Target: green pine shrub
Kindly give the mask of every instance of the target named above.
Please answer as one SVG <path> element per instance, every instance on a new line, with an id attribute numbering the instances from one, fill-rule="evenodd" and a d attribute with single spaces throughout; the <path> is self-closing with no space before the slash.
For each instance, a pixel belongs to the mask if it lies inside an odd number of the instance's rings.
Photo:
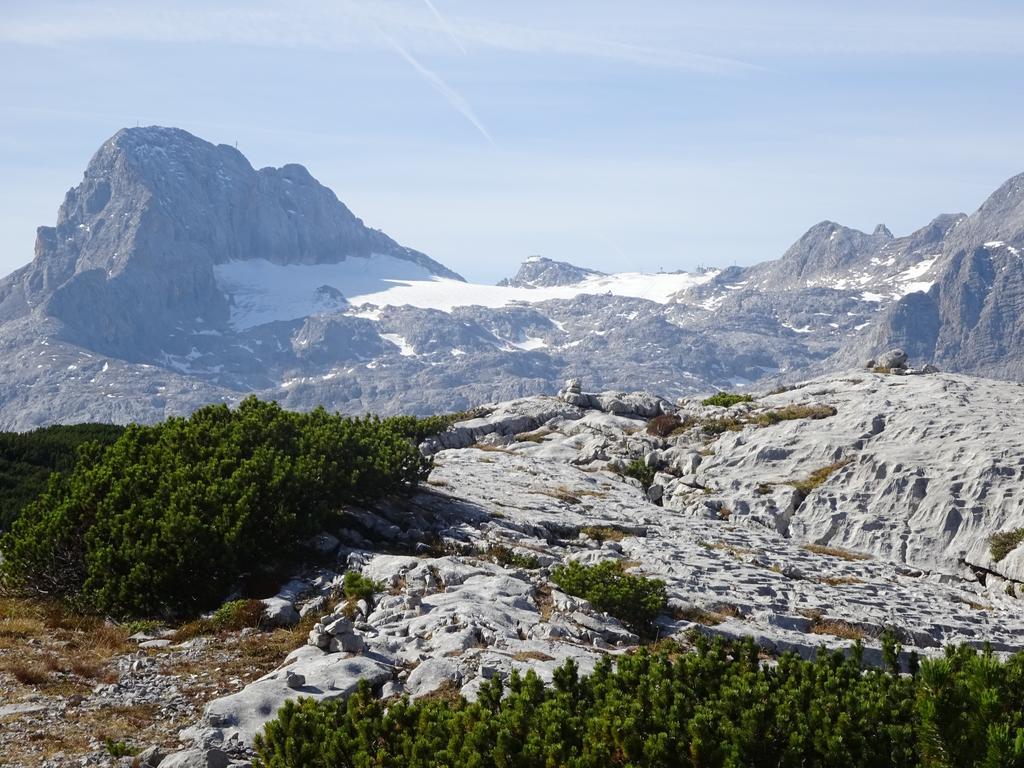
<path id="1" fill-rule="evenodd" d="M 536 556 L 532 555 L 521 554 L 504 545 L 498 544 L 490 546 L 486 553 L 488 558 L 499 565 L 509 568 L 516 568 L 528 570 L 537 570 L 540 566 L 540 561 Z"/>
<path id="2" fill-rule="evenodd" d="M 757 647 L 749 640 L 733 644 L 700 638 L 694 651 L 683 653 L 674 645 L 601 660 L 590 676 L 582 677 L 571 660 L 555 671 L 552 685 L 544 686 L 533 672 L 485 682 L 475 703 L 456 697 L 380 701 L 365 683 L 346 701 L 288 701 L 255 742 L 261 768 L 428 768 L 464 766 L 475 768 L 626 768 L 770 768 L 808 766 L 819 768 L 1006 768 L 1024 766 L 1024 656 L 1017 655 L 1005 662 L 966 647 L 948 650 L 944 658 L 925 660 L 907 676 L 880 669 L 863 669 L 859 655 L 822 652 L 811 662 L 789 653 L 770 666 L 761 664 Z M 886 656 L 892 663 L 896 649 L 888 646 Z"/>
<path id="3" fill-rule="evenodd" d="M 588 600 L 594 608 L 616 617 L 637 634 L 648 637 L 652 632 L 653 622 L 666 607 L 667 598 L 664 581 L 627 573 L 618 561 L 608 560 L 588 567 L 575 561 L 554 568 L 551 573 L 552 580 L 565 592 Z"/>
<path id="4" fill-rule="evenodd" d="M 74 467 L 79 447 L 88 443 L 97 443 L 103 446 L 111 445 L 125 429 L 120 426 L 105 424 L 53 425 L 26 433 L 0 432 L 0 532 L 7 531 L 24 506 L 35 499 L 47 488 L 50 475 L 56 472 L 69 473 Z"/>
<path id="5" fill-rule="evenodd" d="M 628 477 L 638 480 L 645 491 L 652 485 L 656 472 L 655 468 L 648 466 L 646 462 L 642 459 L 635 459 L 626 466 L 621 472 L 622 475 Z"/>
<path id="6" fill-rule="evenodd" d="M 371 502 L 381 497 L 410 492 L 432 466 L 416 449 L 419 420 L 340 417 L 322 409 L 296 414 L 250 396 L 234 410 L 222 405 L 201 408 L 189 418 L 173 418 L 154 426 L 130 425 L 109 449 L 86 443 L 73 470 L 67 477 L 53 476 L 40 498 L 26 506 L 9 533 L 0 540 L 0 580 L 8 589 L 60 597 L 87 609 L 120 617 L 190 617 L 216 606 L 244 575 L 295 555 L 302 539 L 337 520 L 342 504 Z"/>
<path id="7" fill-rule="evenodd" d="M 990 536 L 989 540 L 990 552 L 992 557 L 995 562 L 1001 561 L 1015 549 L 1024 539 L 1024 528 L 1019 528 L 1010 531 L 998 532 Z"/>
<path id="8" fill-rule="evenodd" d="M 372 602 L 374 593 L 383 591 L 384 586 L 381 582 L 376 582 L 356 571 L 347 571 L 345 574 L 342 587 L 345 597 L 354 600 L 364 600 L 368 603 Z"/>
<path id="9" fill-rule="evenodd" d="M 703 406 L 709 406 L 730 407 L 739 403 L 753 402 L 754 398 L 751 395 L 732 393 L 721 391 L 701 401 Z"/>

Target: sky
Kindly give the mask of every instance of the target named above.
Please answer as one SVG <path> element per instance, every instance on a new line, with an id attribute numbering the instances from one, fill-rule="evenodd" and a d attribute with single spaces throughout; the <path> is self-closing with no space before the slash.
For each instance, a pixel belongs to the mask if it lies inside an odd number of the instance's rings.
<path id="1" fill-rule="evenodd" d="M 478 282 L 493 282 L 514 272 L 524 257 L 537 254 L 606 271 L 670 270 L 752 263 L 777 257 L 811 225 L 826 218 L 868 231 L 882 221 L 901 236 L 945 212 L 973 211 L 1003 180 L 1024 170 L 1024 45 L 1024 5 L 1018 2 L 774 1 L 665 2 L 424 0 L 76 2 L 0 0 L 0 275 L 31 260 L 36 226 L 54 224 L 59 204 L 102 142 L 122 127 L 155 124 L 181 127 L 214 143 L 236 144 L 255 167 L 300 162 L 367 223 Z"/>

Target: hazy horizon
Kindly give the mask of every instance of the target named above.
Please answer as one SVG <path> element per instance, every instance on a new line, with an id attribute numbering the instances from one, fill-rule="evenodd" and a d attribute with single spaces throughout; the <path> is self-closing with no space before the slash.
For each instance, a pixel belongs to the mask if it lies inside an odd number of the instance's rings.
<path id="1" fill-rule="evenodd" d="M 676 269 L 751 263 L 777 257 L 812 224 L 827 218 L 868 232 L 881 222 L 901 236 L 945 212 L 972 212 L 1002 181 L 1024 169 L 1018 125 L 1024 109 L 1016 98 L 1024 10 L 1010 3 L 863 3 L 854 8 L 736 2 L 718 4 L 650 3 L 635 9 L 607 3 L 512 6 L 411 2 L 301 2 L 284 11 L 269 3 L 111 4 L 96 7 L 47 1 L 7 12 L 0 38 L 3 89 L 0 155 L 6 182 L 0 192 L 0 275 L 31 261 L 35 227 L 54 223 L 58 206 L 100 144 L 121 127 L 154 124 L 178 126 L 214 143 L 236 144 L 255 167 L 300 163 L 366 222 L 477 282 L 494 283 L 535 253 L 604 271 Z"/>

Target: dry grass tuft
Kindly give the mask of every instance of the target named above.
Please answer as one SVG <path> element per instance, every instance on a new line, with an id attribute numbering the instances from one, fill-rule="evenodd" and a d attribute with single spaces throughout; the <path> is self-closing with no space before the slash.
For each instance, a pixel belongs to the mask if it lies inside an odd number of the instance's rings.
<path id="1" fill-rule="evenodd" d="M 543 442 L 544 438 L 554 433 L 554 431 L 545 427 L 543 427 L 535 431 L 517 434 L 515 437 L 516 442 L 528 442 L 539 443 Z"/>
<path id="2" fill-rule="evenodd" d="M 653 418 L 647 423 L 646 430 L 649 435 L 665 438 L 674 433 L 682 424 L 682 420 L 678 415 L 672 414 L 663 414 Z"/>
<path id="3" fill-rule="evenodd" d="M 734 605 L 726 603 L 720 603 L 706 607 L 693 606 L 683 609 L 676 609 L 672 616 L 677 620 L 683 620 L 708 626 L 715 626 L 731 618 L 743 619 L 742 612 Z"/>
<path id="4" fill-rule="evenodd" d="M 600 542 L 609 541 L 620 541 L 626 537 L 626 533 L 610 526 L 585 526 L 580 529 L 580 533 L 585 535 Z"/>
<path id="5" fill-rule="evenodd" d="M 844 458 L 813 471 L 808 477 L 802 480 L 792 481 L 788 483 L 806 496 L 827 481 L 831 475 L 851 462 L 852 458 Z"/>
<path id="6" fill-rule="evenodd" d="M 540 491 L 540 493 L 551 497 L 568 504 L 575 505 L 581 504 L 581 499 L 577 496 L 572 494 L 568 489 L 563 486 L 561 486 L 554 489 Z"/>
<path id="7" fill-rule="evenodd" d="M 554 604 L 552 596 L 552 590 L 550 586 L 544 585 L 536 589 L 534 596 L 535 601 L 538 607 L 541 622 L 546 622 L 550 619 L 554 611 Z"/>
<path id="8" fill-rule="evenodd" d="M 46 629 L 45 624 L 37 618 L 27 617 L 13 617 L 0 619 L 0 637 L 15 638 L 20 639 L 34 637 L 44 633 Z"/>
<path id="9" fill-rule="evenodd" d="M 515 653 L 512 658 L 517 661 L 528 661 L 532 660 L 539 661 L 550 661 L 554 660 L 554 657 L 540 651 L 532 650 L 524 650 Z"/>
<path id="10" fill-rule="evenodd" d="M 50 679 L 50 671 L 47 664 L 36 661 L 12 660 L 0 666 L 0 670 L 11 675 L 22 685 L 39 686 L 46 684 Z"/>
<path id="11" fill-rule="evenodd" d="M 858 584 L 864 582 L 864 580 L 860 578 L 852 576 L 832 576 L 830 577 L 825 577 L 820 579 L 819 582 L 830 586 L 837 586 Z"/>
<path id="12" fill-rule="evenodd" d="M 816 544 L 806 544 L 801 547 L 806 551 L 816 554 L 834 557 L 849 561 L 860 561 L 872 559 L 869 555 L 863 554 L 840 548 Z"/>
<path id="13" fill-rule="evenodd" d="M 856 625 L 841 619 L 831 619 L 823 617 L 813 621 L 809 629 L 810 633 L 822 635 L 828 635 L 844 639 L 855 640 L 862 640 L 868 637 L 868 633 Z"/>
<path id="14" fill-rule="evenodd" d="M 817 420 L 831 417 L 836 415 L 837 411 L 834 407 L 820 404 L 795 404 L 757 414 L 753 419 L 754 423 L 760 426 L 770 426 L 785 421 L 802 419 Z"/>
<path id="15" fill-rule="evenodd" d="M 733 545 L 725 542 L 717 541 L 714 542 L 703 540 L 699 543 L 706 548 L 724 551 L 739 557 L 746 555 L 756 554 L 759 550 L 751 548 Z"/>

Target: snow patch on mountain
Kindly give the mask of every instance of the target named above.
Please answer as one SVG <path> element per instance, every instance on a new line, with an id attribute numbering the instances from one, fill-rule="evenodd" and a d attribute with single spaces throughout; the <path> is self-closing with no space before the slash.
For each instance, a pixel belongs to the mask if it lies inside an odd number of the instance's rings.
<path id="1" fill-rule="evenodd" d="M 571 285 L 531 288 L 483 285 L 438 278 L 427 280 L 392 280 L 388 286 L 374 292 L 358 293 L 350 290 L 345 293 L 353 305 L 406 306 L 450 312 L 457 307 L 480 306 L 494 309 L 506 307 L 518 303 L 532 303 L 560 299 L 572 299 L 581 295 L 606 295 L 644 299 L 666 305 L 678 292 L 709 282 L 718 271 L 708 271 L 698 274 L 682 272 L 668 273 L 623 273 L 589 278 Z"/>
<path id="2" fill-rule="evenodd" d="M 388 333 L 382 333 L 380 337 L 398 347 L 401 356 L 406 357 L 416 356 L 415 348 L 402 336 L 398 334 Z"/>
<path id="3" fill-rule="evenodd" d="M 666 305 L 676 293 L 709 281 L 718 272 L 712 271 L 695 274 L 683 272 L 650 274 L 637 272 L 594 276 L 571 285 L 530 288 L 476 284 L 438 277 L 419 265 L 384 255 L 375 255 L 368 258 L 353 257 L 334 264 L 282 265 L 261 259 L 229 262 L 214 266 L 215 278 L 219 289 L 228 296 L 231 309 L 230 324 L 236 330 L 245 330 L 271 322 L 292 320 L 342 310 L 349 306 L 358 306 L 351 316 L 379 320 L 379 307 L 406 306 L 450 312 L 457 307 L 474 306 L 501 308 L 520 303 L 534 303 L 556 299 L 571 299 L 581 295 L 606 295 L 645 299 Z"/>
<path id="4" fill-rule="evenodd" d="M 402 281 L 429 281 L 433 276 L 427 269 L 417 264 L 390 256 L 377 254 L 369 257 L 353 257 L 331 264 L 278 264 L 262 259 L 226 262 L 213 267 L 218 288 L 229 297 L 231 308 L 230 323 L 235 330 L 244 330 L 271 322 L 292 320 L 342 309 L 346 306 L 345 296 L 379 293 Z M 460 286 L 466 284 L 446 278 L 445 282 Z"/>

